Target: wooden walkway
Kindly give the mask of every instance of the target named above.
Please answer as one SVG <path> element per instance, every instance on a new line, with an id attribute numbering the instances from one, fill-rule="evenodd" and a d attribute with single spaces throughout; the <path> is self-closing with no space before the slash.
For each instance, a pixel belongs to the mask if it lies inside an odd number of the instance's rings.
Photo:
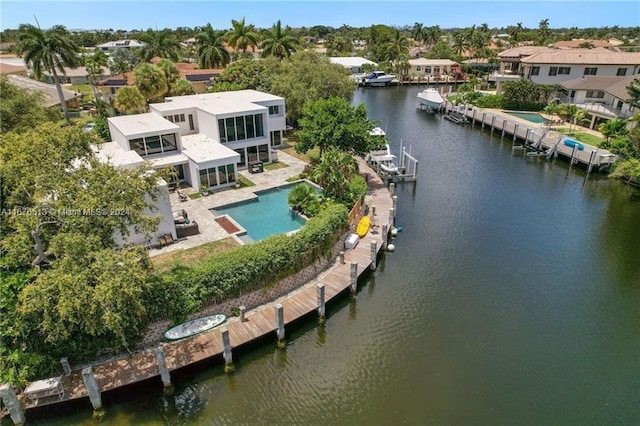
<path id="1" fill-rule="evenodd" d="M 564 144 L 565 135 L 548 128 L 530 125 L 514 120 L 508 116 L 474 107 L 463 105 L 456 106 L 447 102 L 445 106 L 445 111 L 455 111 L 466 116 L 473 125 L 479 124 L 484 130 L 486 128 L 499 133 L 503 136 L 507 135 L 513 139 L 514 148 L 522 148 L 530 151 L 532 156 L 551 158 L 561 155 L 569 159 L 574 164 L 581 164 L 587 167 L 589 173 L 593 167 L 605 169 L 615 162 L 616 157 L 607 150 L 583 143 L 584 150 L 575 149 Z M 516 140 L 523 141 L 523 145 L 515 145 Z"/>
<path id="2" fill-rule="evenodd" d="M 378 233 L 369 232 L 354 249 L 346 250 L 343 263 L 338 259 L 330 269 L 295 291 L 277 300 L 246 313 L 243 323 L 239 318 L 232 318 L 222 326 L 193 337 L 161 345 L 164 353 L 167 368 L 170 372 L 224 353 L 224 347 L 222 337 L 222 329 L 228 329 L 231 347 L 237 348 L 264 336 L 271 334 L 276 338 L 277 323 L 275 306 L 280 303 L 283 307 L 284 321 L 286 325 L 318 309 L 317 284 L 322 283 L 325 288 L 325 301 L 327 302 L 350 287 L 351 281 L 351 262 L 357 262 L 357 277 L 371 267 L 371 241 L 377 241 L 377 255 L 382 248 L 387 236 L 378 231 Z M 101 393 L 149 379 L 161 375 L 154 348 L 100 364 L 92 365 L 93 372 Z M 382 181 L 366 164 L 364 160 L 358 159 L 361 173 L 368 173 L 369 196 L 377 211 L 373 220 L 376 225 L 390 224 L 390 209 L 394 207 L 392 197 Z M 73 370 L 70 376 L 63 376 L 64 399 L 53 398 L 39 399 L 37 406 L 43 406 L 88 397 L 81 370 Z M 33 402 L 20 398 L 25 410 L 36 406 Z"/>

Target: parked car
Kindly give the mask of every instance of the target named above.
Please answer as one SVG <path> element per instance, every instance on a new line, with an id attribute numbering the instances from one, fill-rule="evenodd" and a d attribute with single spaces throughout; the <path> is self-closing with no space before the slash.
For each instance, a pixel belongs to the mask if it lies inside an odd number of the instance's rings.
<path id="1" fill-rule="evenodd" d="M 91 123 L 87 123 L 83 128 L 83 131 L 86 132 L 90 132 L 94 129 L 96 124 L 93 122 L 89 122 Z"/>

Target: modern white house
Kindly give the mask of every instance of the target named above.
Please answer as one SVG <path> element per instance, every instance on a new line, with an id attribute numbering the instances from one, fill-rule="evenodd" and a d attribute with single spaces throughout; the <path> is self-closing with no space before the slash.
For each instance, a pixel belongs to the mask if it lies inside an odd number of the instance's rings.
<path id="1" fill-rule="evenodd" d="M 587 112 L 590 123 L 588 128 L 597 129 L 600 124 L 614 118 L 628 118 L 638 111 L 629 103 L 630 95 L 627 88 L 636 79 L 640 79 L 640 75 L 632 75 L 627 77 L 595 76 L 585 76 L 572 80 L 565 81 L 560 84 L 563 89 L 562 93 L 557 97 L 559 101 L 576 105 Z"/>
<path id="2" fill-rule="evenodd" d="M 142 42 L 135 40 L 118 40 L 116 41 L 111 41 L 101 44 L 97 45 L 96 48 L 105 52 L 108 53 L 121 48 L 129 49 L 134 48 L 143 48 L 146 44 Z"/>
<path id="3" fill-rule="evenodd" d="M 282 145 L 282 134 L 286 127 L 284 98 L 252 90 L 242 90 L 166 98 L 164 103 L 151 104 L 149 113 L 108 118 L 112 141 L 101 146 L 98 155 L 118 167 L 132 167 L 147 162 L 155 169 L 173 166 L 177 175 L 177 181 L 195 188 L 217 189 L 235 185 L 238 169 L 244 168 L 255 162 L 269 163 L 273 161 L 271 146 Z"/>
<path id="4" fill-rule="evenodd" d="M 331 63 L 337 64 L 342 66 L 347 69 L 353 74 L 358 74 L 363 73 L 362 66 L 366 64 L 375 67 L 379 64 L 362 57 L 330 57 L 329 59 Z"/>

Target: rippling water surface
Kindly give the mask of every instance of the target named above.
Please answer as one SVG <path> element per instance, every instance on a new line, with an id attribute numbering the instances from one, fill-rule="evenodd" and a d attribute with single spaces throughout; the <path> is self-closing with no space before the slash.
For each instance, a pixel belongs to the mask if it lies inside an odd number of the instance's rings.
<path id="1" fill-rule="evenodd" d="M 512 153 L 510 142 L 468 126 L 463 128 L 415 109 L 416 88 L 359 89 L 355 102 L 366 102 L 370 117 L 381 121 L 398 153 L 401 141 L 420 161 L 418 182 L 398 185 L 398 224 L 404 229 L 397 239 L 395 253 L 389 254 L 353 300 L 349 295 L 330 306 L 326 327 L 318 328 L 312 318 L 288 334 L 287 350 L 276 350 L 272 341 L 237 357 L 238 372 L 226 377 L 218 364 L 204 365 L 201 370 L 173 376 L 178 388 L 172 397 L 161 396 L 159 381 L 113 397 L 102 424 L 584 424 L 640 424 L 640 194 L 598 175 L 588 176 L 560 161 L 549 163 Z M 90 424 L 89 403 L 72 413 L 48 413 L 45 422 Z"/>

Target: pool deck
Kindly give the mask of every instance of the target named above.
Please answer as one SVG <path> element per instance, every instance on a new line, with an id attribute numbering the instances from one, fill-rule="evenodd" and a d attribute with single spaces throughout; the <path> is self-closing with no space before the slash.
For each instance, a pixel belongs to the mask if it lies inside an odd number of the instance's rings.
<path id="1" fill-rule="evenodd" d="M 389 191 L 384 183 L 363 159 L 358 159 L 360 172 L 368 174 L 369 191 L 366 198 L 368 203 L 377 207 L 373 222 L 380 226 L 377 231 L 370 231 L 354 249 L 345 250 L 343 263 L 339 257 L 332 261 L 329 268 L 295 290 L 271 302 L 246 312 L 244 322 L 235 316 L 221 326 L 189 338 L 166 343 L 130 354 L 125 354 L 106 361 L 74 368 L 68 376 L 62 376 L 64 395 L 60 397 L 48 397 L 33 401 L 23 396 L 19 396 L 21 404 L 24 409 L 47 405 L 57 404 L 88 397 L 89 392 L 83 378 L 83 368 L 91 368 L 90 374 L 96 379 L 98 396 L 93 395 L 92 401 L 101 399 L 101 393 L 157 377 L 161 374 L 160 363 L 157 358 L 157 347 L 163 351 L 167 373 L 215 357 L 221 357 L 225 349 L 222 334 L 223 330 L 228 331 L 230 347 L 234 349 L 271 334 L 275 340 L 278 326 L 276 309 L 282 307 L 285 326 L 302 317 L 316 312 L 319 307 L 319 285 L 324 286 L 324 296 L 326 303 L 349 288 L 354 292 L 357 278 L 369 269 L 386 243 L 388 236 L 379 231 L 383 225 L 393 223 L 390 211 L 394 205 Z M 273 181 L 265 173 L 261 176 L 251 175 L 257 187 L 229 191 L 229 197 L 210 196 L 211 200 L 191 200 L 183 203 L 195 220 L 202 220 L 198 214 L 214 216 L 208 212 L 209 208 L 234 201 L 239 201 L 257 189 L 282 183 L 299 165 L 296 161 L 292 167 L 272 171 Z M 351 278 L 355 266 L 356 282 Z M 376 250 L 371 246 L 376 242 Z M 282 162 L 290 159 L 281 158 Z"/>
<path id="2" fill-rule="evenodd" d="M 255 192 L 282 185 L 288 183 L 287 179 L 297 176 L 303 171 L 306 163 L 282 151 L 277 151 L 279 161 L 289 166 L 256 174 L 250 174 L 246 169 L 238 172 L 242 176 L 256 185 L 254 186 L 236 189 L 228 188 L 215 192 L 207 196 L 180 202 L 177 192 L 170 194 L 171 205 L 174 211 L 185 210 L 191 220 L 195 220 L 199 225 L 199 234 L 182 239 L 175 243 L 159 249 L 152 249 L 148 252 L 151 257 L 195 247 L 210 242 L 230 237 L 237 238 L 225 230 L 223 226 L 216 221 L 214 216 L 210 209 L 233 203 L 244 201 L 256 197 Z M 183 190 L 186 195 L 197 192 L 192 188 Z"/>

